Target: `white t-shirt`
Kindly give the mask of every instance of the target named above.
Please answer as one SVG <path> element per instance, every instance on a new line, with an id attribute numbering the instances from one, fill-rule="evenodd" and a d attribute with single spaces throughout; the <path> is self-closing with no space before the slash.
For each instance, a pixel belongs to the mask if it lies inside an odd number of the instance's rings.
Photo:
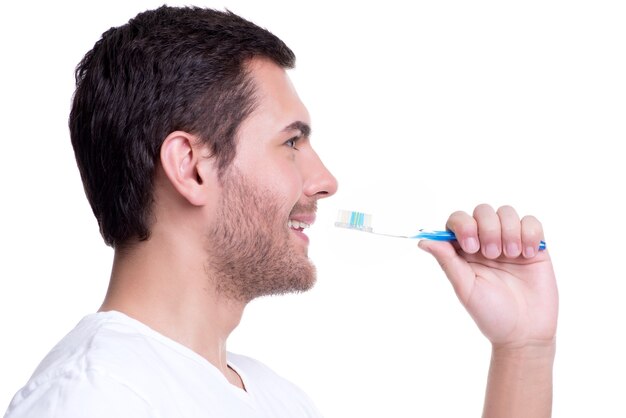
<path id="1" fill-rule="evenodd" d="M 305 418 L 322 417 L 304 392 L 257 361 L 250 358 L 229 353 L 227 362 L 240 376 L 244 383 L 245 391 L 230 384 L 222 373 L 205 359 L 188 348 L 156 332 L 145 325 L 118 312 L 102 312 L 87 316 L 47 355 L 29 381 L 14 397 L 4 418 L 176 418 L 180 417 L 253 418 Z"/>

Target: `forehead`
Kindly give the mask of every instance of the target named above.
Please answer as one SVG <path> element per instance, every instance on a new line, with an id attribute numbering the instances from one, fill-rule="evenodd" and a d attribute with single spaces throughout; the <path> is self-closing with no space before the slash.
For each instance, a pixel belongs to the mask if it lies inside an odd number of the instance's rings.
<path id="1" fill-rule="evenodd" d="M 282 101 L 297 101 L 302 106 L 296 90 L 285 69 L 279 66 L 269 59 L 263 58 L 254 58 L 248 62 L 247 67 L 250 76 L 255 84 L 257 96 L 260 102 L 267 101 L 267 102 Z"/>
<path id="2" fill-rule="evenodd" d="M 260 58 L 254 58 L 248 64 L 249 75 L 255 86 L 255 109 L 242 124 L 240 132 L 244 133 L 253 129 L 257 137 L 277 134 L 295 122 L 302 122 L 310 125 L 310 117 L 306 108 L 300 99 L 294 86 L 285 70 L 268 59 Z"/>

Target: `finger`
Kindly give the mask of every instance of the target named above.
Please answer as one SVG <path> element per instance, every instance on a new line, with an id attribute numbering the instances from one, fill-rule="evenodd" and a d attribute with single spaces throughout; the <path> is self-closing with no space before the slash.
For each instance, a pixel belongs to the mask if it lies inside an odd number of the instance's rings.
<path id="1" fill-rule="evenodd" d="M 541 223 L 533 216 L 525 216 L 521 221 L 521 229 L 522 253 L 525 258 L 533 258 L 537 253 L 539 248 L 540 242 L 543 237 L 543 228 Z"/>
<path id="2" fill-rule="evenodd" d="M 489 259 L 495 259 L 499 257 L 502 251 L 501 230 L 501 224 L 498 216 L 492 207 L 486 204 L 481 204 L 475 208 L 474 213 L 478 229 L 479 242 L 483 256 Z"/>
<path id="3" fill-rule="evenodd" d="M 497 214 L 500 220 L 501 226 L 501 238 L 503 251 L 506 257 L 512 258 L 516 258 L 520 256 L 522 250 L 521 241 L 521 226 L 519 217 L 515 209 L 510 206 L 503 206 L 498 209 Z"/>
<path id="4" fill-rule="evenodd" d="M 450 216 L 446 224 L 446 228 L 454 232 L 458 243 L 463 251 L 470 254 L 474 254 L 480 249 L 477 226 L 475 219 L 467 213 L 461 211 L 457 211 Z"/>
<path id="5" fill-rule="evenodd" d="M 461 257 L 457 254 L 456 250 L 452 244 L 448 242 L 442 242 L 425 240 L 421 240 L 418 244 L 419 248 L 433 255 L 446 275 L 453 287 L 460 301 L 465 305 L 469 298 L 474 284 L 475 274 L 469 264 Z"/>

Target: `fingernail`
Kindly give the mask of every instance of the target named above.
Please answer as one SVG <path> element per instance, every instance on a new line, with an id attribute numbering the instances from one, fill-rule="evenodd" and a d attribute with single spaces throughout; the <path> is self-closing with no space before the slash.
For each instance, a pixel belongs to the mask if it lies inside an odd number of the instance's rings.
<path id="1" fill-rule="evenodd" d="M 420 241 L 419 240 L 417 247 L 418 245 L 418 248 L 430 254 L 432 254 L 432 253 L 428 247 Z"/>
<path id="2" fill-rule="evenodd" d="M 517 244 L 515 243 L 508 243 L 506 247 L 508 256 L 513 256 L 519 253 L 519 248 Z"/>
<path id="3" fill-rule="evenodd" d="M 472 237 L 465 239 L 463 243 L 464 250 L 469 253 L 473 253 L 477 251 L 478 251 L 479 247 L 478 243 L 476 239 Z"/>
<path id="4" fill-rule="evenodd" d="M 525 248 L 524 252 L 524 256 L 527 258 L 529 258 L 534 257 L 535 253 L 535 249 L 532 247 L 529 246 Z"/>
<path id="5" fill-rule="evenodd" d="M 499 255 L 499 250 L 497 245 L 492 243 L 488 244 L 485 248 L 485 256 L 488 258 L 497 258 Z"/>

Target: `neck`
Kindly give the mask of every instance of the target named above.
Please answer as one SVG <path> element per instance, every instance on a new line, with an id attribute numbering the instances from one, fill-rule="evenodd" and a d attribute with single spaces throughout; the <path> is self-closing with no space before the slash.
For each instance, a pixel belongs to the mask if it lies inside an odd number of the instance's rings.
<path id="1" fill-rule="evenodd" d="M 117 310 L 145 324 L 160 333 L 188 347 L 206 359 L 228 377 L 232 372 L 228 369 L 226 355 L 226 343 L 229 335 L 239 323 L 246 303 L 234 301 L 218 294 L 215 290 L 210 277 L 205 270 L 203 254 L 190 250 L 190 246 L 178 246 L 171 240 L 161 240 L 153 236 L 150 240 L 134 244 L 131 249 L 116 250 L 109 287 L 105 300 L 100 311 Z"/>

